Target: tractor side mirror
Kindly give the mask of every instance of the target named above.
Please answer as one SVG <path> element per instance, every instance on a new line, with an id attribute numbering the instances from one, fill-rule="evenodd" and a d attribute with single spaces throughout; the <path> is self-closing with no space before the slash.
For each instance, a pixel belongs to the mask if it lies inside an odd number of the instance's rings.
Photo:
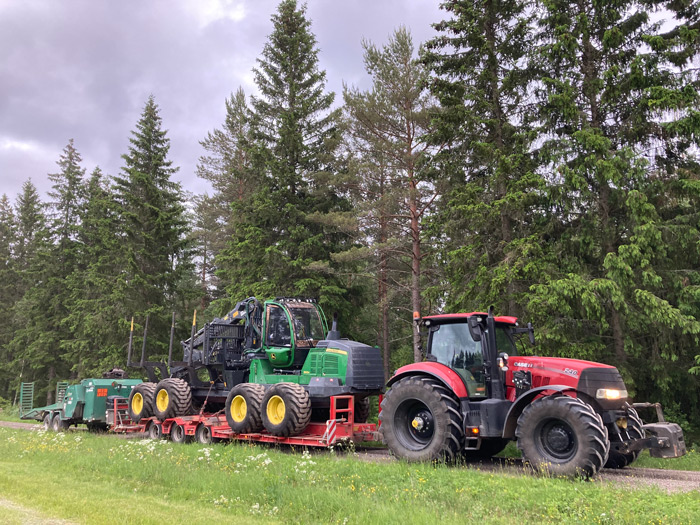
<path id="1" fill-rule="evenodd" d="M 479 323 L 479 319 L 475 316 L 473 316 L 468 318 L 468 324 L 469 332 L 473 340 L 477 342 L 481 341 L 481 331 Z"/>
<path id="2" fill-rule="evenodd" d="M 528 326 L 527 324 L 529 338 L 531 345 L 535 345 L 535 341 L 534 328 L 531 322 L 528 322 Z"/>

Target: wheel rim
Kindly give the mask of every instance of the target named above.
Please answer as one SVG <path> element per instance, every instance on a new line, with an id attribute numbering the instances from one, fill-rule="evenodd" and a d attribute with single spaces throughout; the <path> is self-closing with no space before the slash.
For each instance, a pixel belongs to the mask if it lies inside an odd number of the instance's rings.
<path id="1" fill-rule="evenodd" d="M 274 425 L 280 425 L 284 419 L 286 410 L 284 401 L 279 395 L 275 395 L 270 398 L 267 404 L 266 410 L 269 421 Z"/>
<path id="2" fill-rule="evenodd" d="M 204 444 L 208 444 L 212 442 L 211 435 L 211 429 L 203 425 L 199 432 L 199 441 Z"/>
<path id="3" fill-rule="evenodd" d="M 163 412 L 166 411 L 169 405 L 169 396 L 167 390 L 162 389 L 157 393 L 156 400 L 156 405 L 159 411 Z"/>
<path id="4" fill-rule="evenodd" d="M 578 443 L 574 432 L 567 422 L 557 419 L 550 419 L 542 422 L 538 427 L 537 434 L 537 441 L 541 452 L 555 461 L 560 462 L 571 459 L 576 454 L 578 447 Z"/>
<path id="5" fill-rule="evenodd" d="M 232 401 L 230 410 L 232 419 L 239 424 L 245 420 L 247 413 L 247 404 L 245 400 L 241 395 L 236 395 Z"/>
<path id="6" fill-rule="evenodd" d="M 407 400 L 398 407 L 395 414 L 395 427 L 397 430 L 396 435 L 405 447 L 412 450 L 421 450 L 429 445 L 434 436 L 435 427 L 433 415 L 427 405 L 420 401 L 416 400 Z"/>
<path id="7" fill-rule="evenodd" d="M 184 435 L 184 430 L 180 425 L 176 425 L 171 429 L 172 440 L 178 442 L 182 441 L 182 439 Z"/>
<path id="8" fill-rule="evenodd" d="M 138 392 L 133 395 L 132 400 L 132 409 L 133 413 L 137 415 L 141 413 L 143 409 L 143 397 L 141 393 Z"/>
<path id="9" fill-rule="evenodd" d="M 160 429 L 158 425 L 154 423 L 150 425 L 149 432 L 150 437 L 154 438 L 154 439 L 159 437 L 160 435 Z"/>

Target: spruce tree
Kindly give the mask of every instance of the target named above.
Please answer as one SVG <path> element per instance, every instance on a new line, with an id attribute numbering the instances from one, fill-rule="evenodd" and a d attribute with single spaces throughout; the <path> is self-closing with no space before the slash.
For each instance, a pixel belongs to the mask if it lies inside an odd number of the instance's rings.
<path id="1" fill-rule="evenodd" d="M 440 249 L 439 261 L 445 261 L 447 289 L 446 297 L 449 310 L 482 310 L 492 304 L 511 315 L 521 315 L 528 285 L 537 281 L 539 268 L 542 207 L 537 196 L 543 181 L 534 173 L 532 105 L 528 97 L 533 75 L 525 60 L 532 36 L 530 3 L 523 0 L 483 1 L 449 0 L 440 6 L 451 16 L 434 26 L 440 34 L 426 43 L 423 60 L 434 74 L 430 81 L 431 92 L 440 100 L 441 109 L 435 116 L 435 130 L 431 140 L 447 144 L 436 160 L 448 189 L 432 222 L 431 232 Z"/>
<path id="2" fill-rule="evenodd" d="M 162 352 L 168 338 L 168 329 L 171 309 L 181 309 L 185 301 L 191 300 L 192 290 L 185 291 L 180 287 L 189 277 L 192 269 L 188 233 L 189 226 L 185 212 L 185 199 L 180 184 L 172 179 L 177 170 L 169 159 L 170 140 L 162 126 L 162 119 L 154 97 L 150 96 L 132 134 L 128 152 L 122 156 L 124 163 L 121 176 L 115 177 L 115 188 L 123 237 L 123 250 L 126 261 L 126 270 L 117 283 L 125 299 L 125 307 L 128 312 L 140 319 L 151 313 L 152 340 Z"/>
<path id="3" fill-rule="evenodd" d="M 17 238 L 15 217 L 10 201 L 5 193 L 0 198 L 0 318 L 4 320 L 0 328 L 0 398 L 9 398 L 12 394 L 11 388 L 15 386 L 11 380 L 13 374 L 11 369 L 12 357 L 7 344 L 12 340 L 13 336 L 12 310 L 17 300 L 18 284 L 18 276 L 14 251 L 16 246 Z"/>
<path id="4" fill-rule="evenodd" d="M 538 44 L 534 63 L 542 79 L 537 91 L 543 129 L 541 155 L 543 171 L 549 173 L 547 193 L 555 220 L 545 239 L 553 243 L 557 257 L 548 282 L 534 288 L 529 308 L 540 320 L 545 347 L 618 366 L 627 378 L 629 389 L 641 397 L 661 400 L 673 409 L 698 412 L 698 403 L 681 394 L 696 389 L 699 383 L 686 373 L 695 354 L 700 327 L 698 303 L 698 207 L 697 164 L 693 148 L 699 133 L 697 72 L 687 68 L 697 58 L 698 30 L 687 27 L 680 12 L 676 28 L 661 33 L 661 23 L 652 21 L 649 10 L 664 6 L 678 8 L 678 3 L 625 1 L 612 3 L 547 1 L 540 10 Z"/>
<path id="5" fill-rule="evenodd" d="M 234 203 L 234 230 L 231 242 L 218 259 L 219 275 L 226 283 L 231 303 L 247 295 L 266 297 L 285 295 L 317 296 L 334 309 L 343 308 L 345 285 L 329 273 L 330 253 L 337 251 L 341 238 L 316 220 L 319 216 L 347 205 L 334 190 L 330 175 L 334 171 L 339 135 L 337 127 L 339 111 L 330 109 L 335 95 L 325 92 L 325 72 L 319 70 L 316 40 L 310 29 L 305 7 L 298 7 L 295 0 L 284 0 L 272 18 L 273 28 L 254 73 L 260 96 L 251 98 L 252 112 L 250 123 L 253 141 L 248 151 L 256 178 L 254 192 L 250 197 Z"/>

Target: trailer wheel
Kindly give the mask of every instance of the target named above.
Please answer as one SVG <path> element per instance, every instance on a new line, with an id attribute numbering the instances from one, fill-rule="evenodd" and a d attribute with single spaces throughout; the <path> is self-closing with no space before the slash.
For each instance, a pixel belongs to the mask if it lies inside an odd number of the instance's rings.
<path id="1" fill-rule="evenodd" d="M 262 400 L 262 419 L 265 429 L 271 434 L 276 436 L 285 437 L 296 435 L 302 432 L 309 423 L 311 416 L 311 406 L 309 394 L 302 386 L 294 383 L 283 382 L 276 384 L 269 389 Z"/>
<path id="2" fill-rule="evenodd" d="M 212 436 L 212 432 L 210 427 L 209 427 L 204 424 L 199 424 L 196 429 L 195 434 L 195 439 L 198 443 L 207 445 L 213 443 L 214 439 Z"/>
<path id="3" fill-rule="evenodd" d="M 256 433 L 263 429 L 262 418 L 262 409 L 263 399 L 265 395 L 265 389 L 262 385 L 253 383 L 246 383 L 235 386 L 229 393 L 226 400 L 225 409 L 226 418 L 229 425 L 233 431 L 240 434 Z"/>
<path id="4" fill-rule="evenodd" d="M 588 478 L 599 471 L 606 462 L 609 450 L 608 433 L 600 417 L 590 406 L 579 399 L 561 395 L 544 397 L 536 400 L 524 409 L 518 420 L 515 435 L 524 460 L 536 470 L 560 476 Z"/>
<path id="5" fill-rule="evenodd" d="M 190 386 L 185 380 L 177 378 L 167 378 L 160 381 L 157 385 L 154 392 L 154 413 L 161 421 L 170 418 L 188 415 L 193 412 L 192 398 Z"/>
<path id="6" fill-rule="evenodd" d="M 459 402 L 454 394 L 439 381 L 425 377 L 406 377 L 393 384 L 384 398 L 380 414 L 382 438 L 390 450 L 396 457 L 412 461 L 453 461 L 464 447 L 464 436 Z"/>
<path id="7" fill-rule="evenodd" d="M 61 413 L 56 413 L 53 417 L 51 424 L 51 427 L 54 432 L 64 432 L 69 428 L 69 424 L 65 421 L 61 419 Z"/>
<path id="8" fill-rule="evenodd" d="M 365 397 L 355 396 L 354 403 L 354 423 L 366 423 L 369 417 L 370 409 L 370 398 L 366 396 Z"/>
<path id="9" fill-rule="evenodd" d="M 172 442 L 177 443 L 187 443 L 191 441 L 192 437 L 185 434 L 185 430 L 183 426 L 175 423 L 171 426 L 170 433 L 170 437 Z"/>
<path id="10" fill-rule="evenodd" d="M 631 464 L 638 458 L 640 451 L 635 451 L 627 453 L 621 453 L 611 448 L 605 467 L 616 469 L 623 468 Z M 645 435 L 643 428 L 643 424 L 638 414 L 634 408 L 629 408 L 627 432 L 630 439 L 644 439 Z"/>
<path id="11" fill-rule="evenodd" d="M 153 421 L 148 426 L 147 433 L 150 439 L 156 440 L 162 438 L 162 429 L 161 425 Z"/>
<path id="12" fill-rule="evenodd" d="M 48 431 L 52 430 L 52 424 L 51 426 L 52 420 L 52 414 L 49 412 L 44 416 L 43 421 L 43 426 L 44 430 Z"/>
<path id="13" fill-rule="evenodd" d="M 151 382 L 145 382 L 137 385 L 132 389 L 129 396 L 128 407 L 129 416 L 132 421 L 137 423 L 144 419 L 153 415 L 153 395 L 155 390 L 156 384 Z"/>

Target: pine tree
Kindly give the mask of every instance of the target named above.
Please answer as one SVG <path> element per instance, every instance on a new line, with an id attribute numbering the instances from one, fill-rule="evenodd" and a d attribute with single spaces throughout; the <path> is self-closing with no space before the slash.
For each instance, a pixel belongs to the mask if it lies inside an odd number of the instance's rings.
<path id="1" fill-rule="evenodd" d="M 434 25 L 440 35 L 427 42 L 423 60 L 435 75 L 431 80 L 431 90 L 443 106 L 436 116 L 433 140 L 448 144 L 437 158 L 443 178 L 448 178 L 449 188 L 431 227 L 433 237 L 440 247 L 440 259 L 446 262 L 447 296 L 448 309 L 481 310 L 492 304 L 512 315 L 520 315 L 529 282 L 537 282 L 541 253 L 540 242 L 542 207 L 537 196 L 543 182 L 534 172 L 535 167 L 531 153 L 534 138 L 529 89 L 532 83 L 532 72 L 525 61 L 532 35 L 530 3 L 522 0 L 484 1 L 449 0 L 441 6 L 452 17 Z"/>
<path id="2" fill-rule="evenodd" d="M 691 145 L 696 144 L 700 123 L 698 112 L 697 72 L 686 68 L 697 58 L 698 30 L 690 30 L 679 13 L 678 28 L 661 34 L 661 23 L 651 21 L 649 9 L 666 5 L 676 9 L 677 3 L 628 1 L 612 3 L 547 1 L 541 8 L 536 62 L 542 81 L 537 92 L 543 129 L 541 156 L 544 168 L 551 173 L 547 191 L 555 218 L 549 238 L 555 243 L 557 260 L 548 283 L 536 287 L 528 308 L 542 321 L 545 346 L 584 357 L 617 365 L 627 377 L 628 387 L 644 398 L 659 399 L 688 413 L 699 409 L 696 401 L 680 394 L 697 388 L 698 382 L 688 375 L 700 331 L 698 300 L 698 204 L 697 165 Z"/>
<path id="3" fill-rule="evenodd" d="M 125 308 L 138 318 L 145 318 L 145 314 L 151 314 L 151 324 L 154 344 L 159 345 L 162 352 L 167 340 L 170 311 L 181 307 L 185 301 L 191 300 L 192 290 L 185 291 L 181 287 L 190 275 L 192 269 L 188 233 L 189 227 L 185 212 L 185 200 L 180 184 L 171 179 L 177 170 L 168 158 L 170 140 L 162 126 L 162 119 L 154 97 L 150 96 L 132 135 L 128 152 L 122 156 L 125 164 L 122 170 L 122 176 L 115 177 L 115 189 L 120 208 L 118 212 L 122 222 L 123 247 L 127 268 L 123 278 L 117 284 L 124 289 L 120 292 L 125 298 Z"/>
<path id="4" fill-rule="evenodd" d="M 331 110 L 334 94 L 325 92 L 325 72 L 318 69 L 318 49 L 303 7 L 298 8 L 295 0 L 284 0 L 272 18 L 273 28 L 254 73 L 260 96 L 251 98 L 252 114 L 250 122 L 253 140 L 249 152 L 253 172 L 257 174 L 254 193 L 249 198 L 234 203 L 235 226 L 232 241 L 218 259 L 219 274 L 226 282 L 231 302 L 247 295 L 266 297 L 281 295 L 317 296 L 333 308 L 343 308 L 345 285 L 327 272 L 331 252 L 336 251 L 341 238 L 315 219 L 319 216 L 347 205 L 337 194 L 330 179 L 340 136 L 337 127 L 339 112 Z"/>
<path id="5" fill-rule="evenodd" d="M 425 254 L 423 239 L 423 222 L 439 192 L 439 188 L 430 177 L 429 165 L 426 160 L 431 150 L 424 139 L 431 131 L 431 112 L 434 102 L 426 91 L 427 71 L 416 59 L 411 35 L 407 29 L 399 28 L 382 49 L 367 41 L 363 41 L 365 68 L 373 79 L 372 89 L 368 91 L 345 87 L 344 97 L 357 167 L 355 189 L 359 191 L 358 213 L 366 236 L 377 258 L 378 296 L 381 314 L 381 343 L 385 353 L 385 372 L 388 376 L 390 366 L 389 319 L 390 295 L 395 301 L 404 295 L 411 298 L 409 304 L 401 304 L 404 318 L 413 326 L 413 360 L 420 360 L 420 336 L 409 312 L 421 312 L 422 265 Z"/>

